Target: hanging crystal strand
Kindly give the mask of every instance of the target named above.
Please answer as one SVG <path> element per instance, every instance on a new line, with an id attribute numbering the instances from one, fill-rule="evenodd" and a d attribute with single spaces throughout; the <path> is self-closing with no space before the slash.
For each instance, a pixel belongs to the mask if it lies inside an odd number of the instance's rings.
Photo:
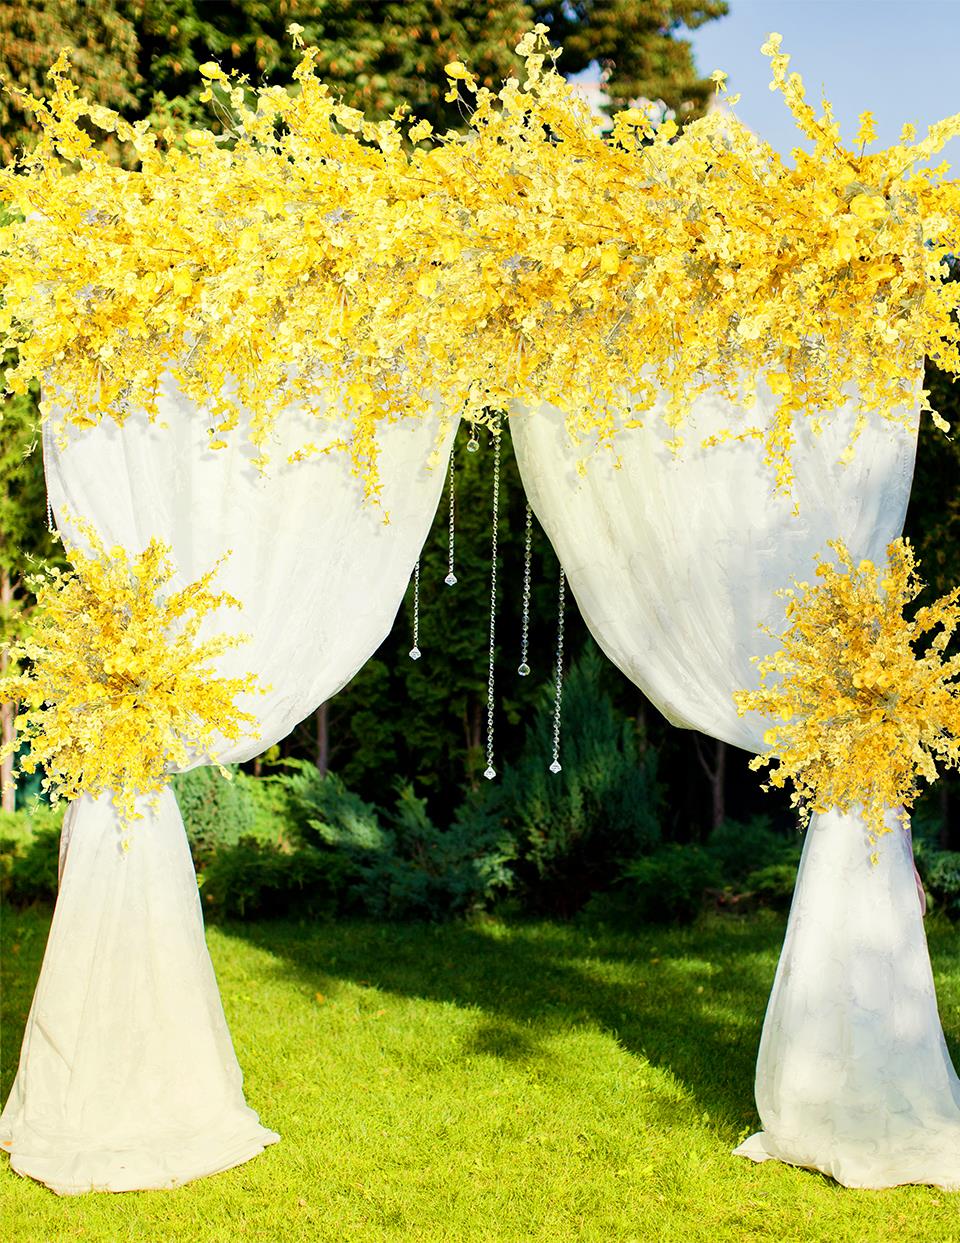
<path id="1" fill-rule="evenodd" d="M 489 646 L 487 717 L 487 766 L 483 774 L 486 779 L 493 779 L 497 774 L 493 766 L 494 752 L 495 659 L 495 634 L 497 587 L 498 523 L 500 471 L 500 426 L 498 421 L 492 429 L 494 457 L 493 472 L 491 558 Z"/>
<path id="2" fill-rule="evenodd" d="M 448 545 L 448 573 L 443 581 L 450 588 L 458 582 L 454 570 L 455 538 L 455 465 L 454 452 L 452 448 L 450 457 L 449 472 L 449 484 L 448 488 L 449 496 Z"/>
<path id="3" fill-rule="evenodd" d="M 561 566 L 559 584 L 556 661 L 555 676 L 555 700 L 553 718 L 553 759 L 549 767 L 551 772 L 555 774 L 559 773 L 562 767 L 559 759 L 561 724 L 561 704 L 563 684 L 564 607 L 565 603 L 565 576 Z"/>
<path id="4" fill-rule="evenodd" d="M 522 606 L 521 661 L 518 670 L 519 677 L 527 677 L 531 671 L 528 662 L 529 619 L 530 603 L 532 526 L 532 511 L 528 502 L 525 513 L 525 531 L 523 573 Z"/>
<path id="5" fill-rule="evenodd" d="M 56 530 L 46 473 L 48 466 L 48 459 L 52 459 L 52 452 L 48 419 L 43 418 L 41 422 L 42 452 L 46 497 L 46 516 L 48 532 L 52 533 Z"/>
<path id="6" fill-rule="evenodd" d="M 421 658 L 421 652 L 418 645 L 419 631 L 419 596 L 420 574 L 420 563 L 419 558 L 414 568 L 413 581 L 413 645 L 408 654 L 411 659 L 415 661 Z"/>

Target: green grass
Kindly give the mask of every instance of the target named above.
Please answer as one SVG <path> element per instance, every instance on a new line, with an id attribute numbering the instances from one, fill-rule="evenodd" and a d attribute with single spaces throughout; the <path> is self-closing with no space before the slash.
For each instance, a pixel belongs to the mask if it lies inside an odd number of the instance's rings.
<path id="1" fill-rule="evenodd" d="M 729 1151 L 754 1125 L 752 1078 L 758 1035 L 783 931 L 781 919 L 755 917 L 748 921 L 712 919 L 693 929 L 620 933 L 601 928 L 487 921 L 449 926 L 240 924 L 210 929 L 208 938 L 251 1103 L 284 1140 L 247 1165 L 174 1191 L 62 1198 L 0 1167 L 0 1232 L 9 1243 L 143 1240 L 151 1243 L 250 1240 L 408 1240 L 422 1243 L 500 1240 L 693 1241 L 697 1240 L 944 1241 L 960 1239 L 960 1196 L 920 1187 L 877 1192 L 851 1192 L 814 1173 L 734 1158 Z M 47 929 L 48 914 L 29 911 L 5 917 L 2 1090 L 8 1091 Z M 928 928 L 944 1022 L 955 1060 L 960 1036 L 960 973 L 954 928 L 933 921 Z"/>

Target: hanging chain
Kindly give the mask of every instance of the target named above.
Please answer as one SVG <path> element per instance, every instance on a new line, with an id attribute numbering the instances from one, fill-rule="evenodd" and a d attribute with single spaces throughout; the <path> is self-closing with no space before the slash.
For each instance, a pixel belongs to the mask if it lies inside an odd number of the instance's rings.
<path id="1" fill-rule="evenodd" d="M 54 533 L 56 529 L 50 497 L 47 471 L 52 468 L 52 455 L 50 439 L 50 433 L 48 419 L 44 418 L 41 422 L 42 454 L 46 495 L 46 516 L 48 532 Z"/>
<path id="2" fill-rule="evenodd" d="M 556 775 L 562 768 L 559 758 L 561 725 L 561 704 L 563 684 L 564 607 L 565 603 L 565 576 L 561 566 L 559 584 L 555 679 L 555 698 L 553 720 L 553 758 L 549 770 Z"/>
<path id="3" fill-rule="evenodd" d="M 498 527 L 500 470 L 500 426 L 498 421 L 492 428 L 494 458 L 493 471 L 491 559 L 489 647 L 487 715 L 487 766 L 483 774 L 485 778 L 492 779 L 497 775 L 493 765 L 494 753 L 495 660 L 495 635 L 497 588 Z"/>
<path id="4" fill-rule="evenodd" d="M 528 662 L 529 623 L 531 578 L 532 516 L 531 508 L 528 502 L 526 506 L 525 519 L 525 529 L 522 600 L 521 660 L 517 673 L 522 677 L 528 676 L 531 671 Z"/>
<path id="5" fill-rule="evenodd" d="M 419 597 L 420 575 L 420 562 L 418 558 L 415 566 L 413 576 L 413 645 L 408 654 L 411 659 L 415 661 L 421 658 L 421 652 L 418 645 L 419 633 Z"/>
<path id="6" fill-rule="evenodd" d="M 454 451 L 452 447 L 450 456 L 449 471 L 449 488 L 448 551 L 448 572 L 444 580 L 445 584 L 450 588 L 458 582 L 454 570 L 455 540 L 455 464 Z"/>

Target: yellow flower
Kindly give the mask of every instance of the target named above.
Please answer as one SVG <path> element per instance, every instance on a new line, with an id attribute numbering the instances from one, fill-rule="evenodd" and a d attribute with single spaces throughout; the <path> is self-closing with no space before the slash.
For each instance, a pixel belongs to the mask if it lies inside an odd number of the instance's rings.
<path id="1" fill-rule="evenodd" d="M 814 111 L 775 34 L 764 44 L 773 83 L 808 142 L 793 168 L 734 119 L 718 113 L 682 126 L 668 116 L 658 125 L 638 106 L 616 114 L 606 139 L 560 72 L 545 28 L 536 27 L 520 39 L 518 71 L 496 91 L 481 86 L 462 60 L 447 66 L 448 99 L 471 98 L 468 132 L 438 135 L 399 108 L 385 121 L 344 105 L 317 74 L 317 48 L 304 48 L 290 90 L 280 84 L 254 89 L 210 60 L 200 69 L 210 102 L 230 112 L 228 126 L 192 129 L 182 144 L 144 119 L 131 124 L 85 99 L 70 79 L 66 55 L 50 71 L 50 98 L 25 100 L 42 130 L 37 147 L 0 175 L 0 196 L 17 217 L 0 230 L 0 350 L 17 352 L 6 372 L 7 391 L 21 393 L 53 371 L 65 398 L 60 417 L 82 428 L 140 407 L 155 414 L 159 377 L 168 370 L 196 409 L 218 414 L 217 443 L 234 435 L 245 411 L 258 465 L 268 466 L 275 421 L 296 405 L 329 422 L 331 390 L 372 396 L 349 400 L 351 434 L 337 438 L 369 496 L 377 496 L 377 446 L 384 423 L 433 411 L 432 392 L 474 424 L 515 402 L 559 407 L 573 436 L 614 439 L 611 413 L 644 374 L 629 421 L 642 420 L 666 391 L 663 419 L 677 448 L 692 403 L 707 387 L 748 408 L 766 378 L 778 404 L 760 438 L 775 486 L 789 491 L 798 423 L 852 403 L 863 421 L 907 421 L 925 356 L 950 375 L 960 374 L 960 283 L 941 281 L 943 259 L 960 250 L 960 186 L 923 164 L 960 130 L 960 116 L 936 123 L 919 143 L 906 130 L 899 145 L 868 155 L 845 148 L 829 107 Z M 140 165 L 132 172 L 111 166 L 91 141 L 90 127 L 117 135 Z M 305 444 L 289 451 L 296 461 L 311 455 Z"/>
<path id="2" fill-rule="evenodd" d="M 880 568 L 866 558 L 855 566 L 842 540 L 831 543 L 837 564 L 818 562 L 816 585 L 796 584 L 782 593 L 788 601 L 781 651 L 758 661 L 760 689 L 734 694 L 739 714 L 754 710 L 783 722 L 763 734 L 767 751 L 750 762 L 753 768 L 771 764 L 769 786 L 793 785 L 792 801 L 806 818 L 818 806 L 848 811 L 861 806 L 872 837 L 884 834 L 887 809 L 910 806 L 920 791 L 920 781 L 936 781 L 940 768 L 960 766 L 960 656 L 944 656 L 960 621 L 960 587 L 925 608 L 910 609 L 922 588 L 909 542 L 897 539 L 888 547 L 888 564 Z"/>
<path id="3" fill-rule="evenodd" d="M 850 201 L 850 211 L 861 219 L 867 221 L 874 221 L 886 215 L 887 209 L 884 200 L 876 194 L 861 193 L 854 196 Z"/>
<path id="4" fill-rule="evenodd" d="M 33 581 L 40 609 L 29 636 L 10 650 L 12 672 L 0 680 L 0 698 L 18 703 L 17 742 L 6 747 L 5 755 L 26 740 L 29 754 L 18 763 L 22 773 L 44 770 L 43 788 L 56 800 L 113 791 L 115 804 L 125 824 L 138 818 L 136 798 L 158 794 L 170 769 L 203 758 L 215 760 L 210 750 L 219 739 L 235 741 L 249 733 L 257 718 L 236 706 L 236 696 L 260 690 L 256 677 L 220 678 L 211 663 L 223 652 L 246 641 L 244 634 L 198 638 L 203 617 L 220 609 L 241 607 L 235 598 L 209 589 L 218 565 L 187 587 L 173 591 L 174 569 L 166 546 L 155 539 L 132 560 L 117 546 L 107 551 L 90 527 L 79 525 L 92 554 L 70 549 L 74 570 L 48 572 Z"/>
<path id="5" fill-rule="evenodd" d="M 869 111 L 864 111 L 858 118 L 859 123 L 857 132 L 855 138 L 855 143 L 863 146 L 868 145 L 876 140 L 877 134 L 874 115 Z"/>

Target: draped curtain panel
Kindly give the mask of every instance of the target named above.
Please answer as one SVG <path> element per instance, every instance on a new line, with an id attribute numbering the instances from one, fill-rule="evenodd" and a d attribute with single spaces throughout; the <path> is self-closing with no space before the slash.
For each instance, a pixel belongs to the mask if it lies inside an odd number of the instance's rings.
<path id="1" fill-rule="evenodd" d="M 813 576 L 815 552 L 829 558 L 828 540 L 843 538 L 855 559 L 884 560 L 887 544 L 902 532 L 915 459 L 916 425 L 870 423 L 847 466 L 839 462 L 853 424 L 845 411 L 823 421 L 823 431 L 801 426 L 792 455 L 797 478 L 791 496 L 777 495 L 761 447 L 754 439 L 702 448 L 704 439 L 771 420 L 771 398 L 760 395 L 754 411 L 737 410 L 717 395 L 695 401 L 679 457 L 665 445 L 669 434 L 652 412 L 645 427 L 619 430 L 612 450 L 571 442 L 558 411 L 515 409 L 509 421 L 522 480 L 533 509 L 551 540 L 588 627 L 605 653 L 673 722 L 754 752 L 763 750 L 764 719 L 755 714 L 738 718 L 732 695 L 759 682 L 751 657 L 775 650 L 780 644 L 759 629 L 784 630 L 784 604 L 776 590 Z M 868 862 L 872 848 L 858 816 L 815 815 L 808 830 L 784 947 L 766 1016 L 757 1073 L 757 1102 L 764 1130 L 737 1150 L 756 1160 L 775 1158 L 821 1170 L 852 1186 L 883 1187 L 916 1180 L 960 1188 L 960 1088 L 944 1042 L 905 833 L 882 838 L 879 866 Z M 829 1054 L 830 1090 L 811 1069 Z"/>
<path id="2" fill-rule="evenodd" d="M 171 545 L 177 589 L 193 581 L 231 550 L 214 583 L 244 604 L 207 619 L 208 630 L 250 634 L 250 641 L 221 655 L 216 664 L 223 677 L 256 672 L 268 693 L 243 695 L 240 701 L 258 720 L 257 738 L 225 744 L 216 757 L 223 762 L 245 761 L 280 739 L 349 680 L 387 636 L 436 511 L 456 422 L 440 443 L 440 461 L 428 466 L 440 433 L 439 419 L 402 420 L 383 428 L 380 460 L 381 506 L 365 502 L 346 455 L 335 452 L 289 466 L 286 455 L 306 441 L 350 435 L 336 410 L 323 425 L 294 409 L 279 420 L 268 472 L 258 474 L 241 425 L 225 450 L 209 451 L 205 417 L 168 380 L 162 395 L 158 425 L 136 414 L 121 428 L 108 419 L 92 430 L 69 430 L 65 446 L 47 442 L 45 460 L 51 503 L 66 535 L 77 517 L 90 522 L 108 547 L 119 544 L 132 556 L 156 536 Z M 129 852 L 124 853 L 111 799 L 80 799 L 65 816 L 61 888 L 14 1086 L 0 1120 L 0 1139 L 16 1172 L 37 1178 L 59 1193 L 169 1187 L 244 1161 L 278 1139 L 244 1103 L 240 1074 L 206 947 L 197 885 L 177 802 L 169 788 L 132 828 Z"/>

